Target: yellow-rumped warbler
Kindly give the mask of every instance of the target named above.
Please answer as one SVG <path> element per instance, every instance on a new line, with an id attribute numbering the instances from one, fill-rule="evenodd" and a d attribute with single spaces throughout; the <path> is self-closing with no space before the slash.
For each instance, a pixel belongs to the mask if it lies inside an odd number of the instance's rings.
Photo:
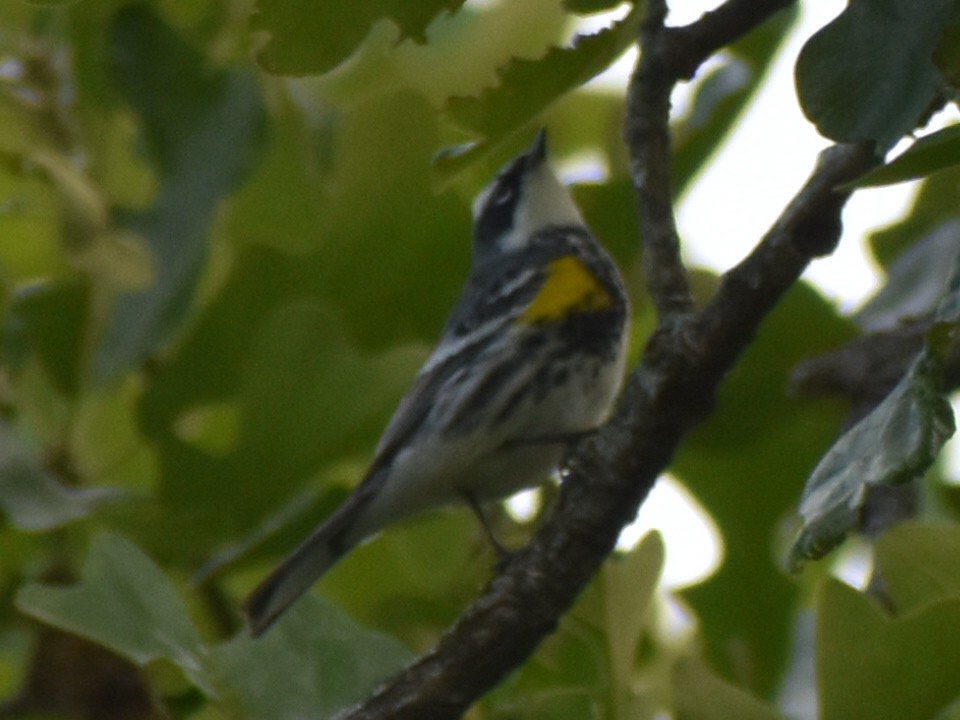
<path id="1" fill-rule="evenodd" d="M 628 300 L 615 264 L 586 227 L 570 195 L 546 162 L 546 136 L 542 130 L 531 148 L 508 164 L 474 203 L 474 260 L 468 283 L 435 348 L 385 430 L 367 474 L 350 497 L 248 597 L 245 607 L 253 634 L 259 635 L 348 551 L 392 523 L 432 507 L 463 500 L 475 508 L 478 502 L 502 498 L 523 488 L 544 482 L 560 463 L 571 440 L 598 427 L 606 419 L 620 387 L 626 351 Z"/>

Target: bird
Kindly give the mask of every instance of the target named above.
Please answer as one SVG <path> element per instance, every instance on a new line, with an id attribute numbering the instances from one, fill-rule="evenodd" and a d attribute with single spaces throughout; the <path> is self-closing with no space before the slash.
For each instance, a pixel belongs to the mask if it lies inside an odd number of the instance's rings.
<path id="1" fill-rule="evenodd" d="M 545 483 L 561 465 L 572 442 L 596 430 L 608 419 L 622 384 L 628 342 L 629 300 L 615 262 L 587 227 L 569 191 L 558 178 L 547 158 L 547 132 L 541 129 L 532 145 L 504 167 L 473 203 L 473 258 L 468 280 L 433 349 L 384 430 L 366 474 L 345 501 L 253 590 L 243 605 L 251 635 L 260 636 L 349 551 L 399 521 L 437 507 L 462 502 L 474 509 L 485 528 L 480 504 L 500 500 L 520 490 Z"/>

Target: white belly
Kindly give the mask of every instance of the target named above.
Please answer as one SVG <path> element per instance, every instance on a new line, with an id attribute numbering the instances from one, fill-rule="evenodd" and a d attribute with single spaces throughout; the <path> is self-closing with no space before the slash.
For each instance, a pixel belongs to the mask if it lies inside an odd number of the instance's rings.
<path id="1" fill-rule="evenodd" d="M 481 501 L 500 499 L 525 488 L 544 483 L 560 465 L 572 439 L 579 434 L 596 429 L 604 422 L 621 384 L 623 369 L 623 352 L 617 362 L 602 363 L 596 358 L 588 359 L 587 366 L 570 372 L 568 382 L 553 389 L 541 399 L 530 397 L 518 404 L 507 420 L 498 424 L 493 431 L 488 425 L 454 437 L 422 437 L 398 453 L 390 468 L 389 476 L 364 513 L 363 534 L 372 534 L 391 523 L 433 507 L 463 501 L 468 494 Z"/>

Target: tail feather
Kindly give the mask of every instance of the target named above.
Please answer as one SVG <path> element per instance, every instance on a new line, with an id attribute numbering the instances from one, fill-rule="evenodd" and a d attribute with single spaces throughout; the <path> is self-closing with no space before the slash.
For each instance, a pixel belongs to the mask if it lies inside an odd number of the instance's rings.
<path id="1" fill-rule="evenodd" d="M 253 637 L 260 637 L 278 617 L 304 594 L 355 545 L 364 539 L 364 535 L 357 537 L 356 529 L 359 516 L 365 507 L 368 493 L 356 493 L 262 581 L 247 598 L 243 606 Z"/>

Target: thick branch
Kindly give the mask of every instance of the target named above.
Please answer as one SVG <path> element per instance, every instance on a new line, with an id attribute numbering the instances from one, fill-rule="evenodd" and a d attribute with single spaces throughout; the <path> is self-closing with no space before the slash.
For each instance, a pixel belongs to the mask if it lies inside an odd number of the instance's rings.
<path id="1" fill-rule="evenodd" d="M 514 556 L 435 648 L 377 690 L 364 704 L 339 715 L 340 720 L 457 718 L 477 699 L 523 663 L 560 620 L 612 550 L 622 527 L 633 519 L 641 502 L 669 463 L 688 429 L 703 417 L 723 377 L 750 342 L 758 326 L 815 255 L 830 251 L 835 243 L 847 194 L 834 192 L 835 186 L 859 174 L 874 161 L 867 148 L 838 148 L 825 155 L 817 170 L 753 254 L 725 278 L 713 301 L 700 313 L 693 312 L 674 228 L 668 175 L 662 172 L 669 148 L 667 131 L 669 91 L 678 76 L 674 69 L 690 65 L 669 63 L 670 72 L 650 61 L 635 75 L 628 130 L 635 156 L 634 174 L 642 180 L 638 193 L 646 215 L 645 237 L 651 273 L 656 274 L 655 262 L 665 263 L 667 278 L 656 280 L 661 323 L 650 340 L 640 366 L 632 373 L 614 418 L 597 436 L 581 442 L 572 454 L 555 513 L 528 545 Z M 677 31 L 707 43 L 707 48 L 683 57 L 705 57 L 715 48 L 710 43 L 726 41 L 751 28 L 785 2 L 732 0 L 697 23 Z M 646 27 L 644 41 L 668 43 L 656 0 L 649 0 L 653 13 Z"/>
<path id="2" fill-rule="evenodd" d="M 725 372 L 752 338 L 756 327 L 782 295 L 798 278 L 812 258 L 832 253 L 842 231 L 841 212 L 851 192 L 836 189 L 860 175 L 878 162 L 871 144 L 833 146 L 822 153 L 815 172 L 753 252 L 737 266 L 724 275 L 715 296 L 690 328 L 691 338 L 712 356 L 715 363 Z"/>

